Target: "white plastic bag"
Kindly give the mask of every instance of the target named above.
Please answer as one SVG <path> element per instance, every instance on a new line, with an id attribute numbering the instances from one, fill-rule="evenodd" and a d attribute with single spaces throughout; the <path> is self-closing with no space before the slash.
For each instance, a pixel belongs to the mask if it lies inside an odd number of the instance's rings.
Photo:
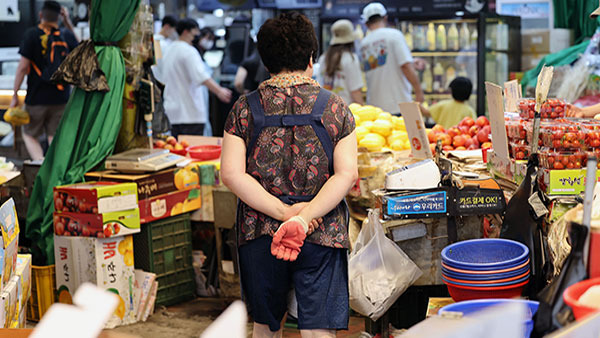
<path id="1" fill-rule="evenodd" d="M 411 259 L 391 240 L 386 237 L 379 219 L 379 210 L 369 210 L 368 222 L 364 223 L 350 257 L 349 264 L 349 284 L 350 304 L 353 309 L 375 321 L 381 317 L 394 303 L 403 292 L 423 274 Z"/>

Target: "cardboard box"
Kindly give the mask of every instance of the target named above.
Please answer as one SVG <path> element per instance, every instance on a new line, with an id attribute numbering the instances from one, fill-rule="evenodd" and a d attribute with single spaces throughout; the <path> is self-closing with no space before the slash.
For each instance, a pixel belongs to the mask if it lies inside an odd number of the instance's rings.
<path id="1" fill-rule="evenodd" d="M 138 190 L 138 196 L 139 200 L 145 200 L 157 196 L 181 190 L 189 189 L 200 185 L 200 174 L 196 164 L 191 164 L 184 168 L 172 168 L 153 173 L 141 174 L 125 174 L 113 171 L 90 172 L 85 175 L 86 179 L 101 181 L 124 182 L 132 182 L 137 184 Z"/>
<path id="2" fill-rule="evenodd" d="M 194 188 L 186 190 L 174 192 L 139 201 L 140 215 L 140 219 L 142 224 L 192 211 L 198 209 L 202 206 L 201 197 L 201 192 L 199 188 Z"/>
<path id="3" fill-rule="evenodd" d="M 92 182 L 87 182 L 57 187 L 54 188 L 54 206 L 56 212 L 68 212 L 100 214 L 133 209 L 137 207 L 137 187 L 135 183 Z"/>
<path id="4" fill-rule="evenodd" d="M 26 324 L 26 314 L 27 308 L 26 310 L 26 305 L 25 303 L 25 307 L 18 309 L 16 318 L 13 318 L 13 320 L 10 326 L 11 329 L 21 328 L 25 328 Z"/>
<path id="5" fill-rule="evenodd" d="M 24 309 L 27 307 L 25 305 L 30 297 L 31 293 L 32 257 L 30 254 L 19 254 L 17 257 L 16 276 L 12 277 L 18 282 L 19 294 L 19 308 Z"/>
<path id="6" fill-rule="evenodd" d="M 553 29 L 542 29 L 522 30 L 521 33 L 522 53 L 538 53 L 542 54 L 555 53 L 569 47 L 573 44 L 573 31 L 568 29 L 557 28 Z"/>
<path id="7" fill-rule="evenodd" d="M 0 290 L 4 290 L 5 286 L 8 284 L 15 272 L 17 260 L 18 241 L 19 233 L 19 227 L 14 200 L 11 198 L 0 207 L 0 226 L 2 233 L 0 251 L 0 271 L 1 275 L 0 282 Z"/>
<path id="8" fill-rule="evenodd" d="M 16 318 L 17 313 L 18 301 L 17 299 L 18 295 L 18 288 L 17 283 L 12 279 L 5 287 L 0 295 L 0 306 L 3 309 L 4 317 L 0 319 L 0 323 L 2 323 L 4 328 L 9 328 L 14 318 Z"/>
<path id="9" fill-rule="evenodd" d="M 66 304 L 73 304 L 72 298 L 79 284 L 77 280 L 75 265 L 74 263 L 73 250 L 71 243 L 72 239 L 77 237 L 68 237 L 54 235 L 54 242 L 55 266 L 55 272 L 57 296 L 57 301 Z"/>
<path id="10" fill-rule="evenodd" d="M 54 233 L 60 236 L 71 236 L 94 237 L 104 238 L 128 235 L 140 232 L 140 212 L 136 204 L 136 208 L 131 210 L 121 211 L 99 214 L 82 213 L 66 212 L 54 213 Z"/>
<path id="11" fill-rule="evenodd" d="M 88 282 L 116 294 L 120 299 L 118 307 L 107 323 L 105 328 L 113 328 L 120 325 L 134 324 L 137 320 L 134 308 L 134 297 L 133 292 L 135 277 L 134 271 L 133 248 L 132 235 L 118 237 L 104 238 L 55 236 L 55 256 L 61 258 L 61 254 L 67 252 L 66 257 L 60 264 L 67 265 L 67 270 L 71 272 L 68 279 L 73 282 L 67 282 L 63 279 L 59 280 L 59 260 L 56 260 L 57 272 L 56 270 L 58 296 L 59 300 L 71 298 L 64 293 L 67 289 L 61 289 L 61 285 L 74 284 L 69 290 L 73 294 L 81 284 Z M 70 252 L 72 260 L 68 258 Z"/>
<path id="12" fill-rule="evenodd" d="M 577 195 L 584 192 L 585 188 L 586 169 L 571 169 L 555 170 L 543 169 L 539 181 L 541 189 L 548 195 Z M 597 171 L 596 176 L 596 181 L 600 181 L 600 171 Z"/>
<path id="13" fill-rule="evenodd" d="M 523 71 L 527 71 L 531 69 L 536 68 L 542 59 L 544 57 L 548 54 L 546 53 L 523 53 L 521 56 L 521 68 Z"/>

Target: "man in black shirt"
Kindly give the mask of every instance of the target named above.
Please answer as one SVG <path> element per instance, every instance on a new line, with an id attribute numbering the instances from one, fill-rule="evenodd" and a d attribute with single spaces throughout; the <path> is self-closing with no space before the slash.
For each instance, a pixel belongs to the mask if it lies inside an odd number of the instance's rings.
<path id="1" fill-rule="evenodd" d="M 257 50 L 255 50 L 252 54 L 243 60 L 238 69 L 234 81 L 234 86 L 239 93 L 242 94 L 256 90 L 261 82 L 270 78 L 270 75 L 264 66 Z"/>
<path id="2" fill-rule="evenodd" d="M 49 79 L 69 52 L 76 47 L 76 40 L 64 36 L 59 29 L 58 22 L 61 17 L 66 28 L 72 32 L 73 28 L 67 10 L 55 1 L 45 1 L 40 14 L 40 24 L 27 30 L 24 35 L 19 51 L 21 57 L 15 78 L 13 98 L 9 107 L 16 107 L 18 103 L 17 92 L 27 74 L 27 94 L 25 100 L 25 109 L 30 115 L 30 123 L 23 128 L 23 137 L 30 156 L 33 160 L 43 160 L 43 151 L 38 139 L 45 133 L 48 139 L 48 144 L 52 141 L 70 94 L 69 88 L 51 83 Z"/>

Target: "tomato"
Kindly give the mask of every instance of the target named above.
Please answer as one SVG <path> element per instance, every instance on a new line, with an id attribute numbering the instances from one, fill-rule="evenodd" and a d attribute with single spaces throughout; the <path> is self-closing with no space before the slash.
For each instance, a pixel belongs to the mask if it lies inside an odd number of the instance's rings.
<path id="1" fill-rule="evenodd" d="M 561 156 L 560 161 L 565 167 L 569 162 L 569 157 L 567 156 Z"/>
<path id="2" fill-rule="evenodd" d="M 564 167 L 562 163 L 560 162 L 555 162 L 553 168 L 556 169 L 564 169 Z"/>
<path id="3" fill-rule="evenodd" d="M 567 169 L 572 169 L 574 168 L 574 164 L 573 162 L 569 162 L 566 166 Z"/>

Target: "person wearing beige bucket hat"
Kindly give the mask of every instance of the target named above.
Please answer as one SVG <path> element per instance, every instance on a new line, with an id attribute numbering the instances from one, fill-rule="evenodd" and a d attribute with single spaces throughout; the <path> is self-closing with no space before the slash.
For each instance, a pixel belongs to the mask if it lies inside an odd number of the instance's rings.
<path id="1" fill-rule="evenodd" d="M 599 7 L 593 11 L 590 15 L 590 18 L 594 19 L 598 17 L 600 14 L 600 0 L 599 3 Z"/>
<path id="2" fill-rule="evenodd" d="M 332 36 L 328 50 L 320 57 L 318 61 L 320 68 L 318 79 L 322 87 L 338 94 L 347 104 L 354 103 L 365 104 L 361 90 L 364 85 L 363 77 L 360 67 L 360 61 L 358 57 L 354 52 L 354 42 L 360 38 L 358 33 L 354 29 L 352 22 L 346 19 L 342 19 L 335 22 L 331 27 L 331 34 Z"/>

